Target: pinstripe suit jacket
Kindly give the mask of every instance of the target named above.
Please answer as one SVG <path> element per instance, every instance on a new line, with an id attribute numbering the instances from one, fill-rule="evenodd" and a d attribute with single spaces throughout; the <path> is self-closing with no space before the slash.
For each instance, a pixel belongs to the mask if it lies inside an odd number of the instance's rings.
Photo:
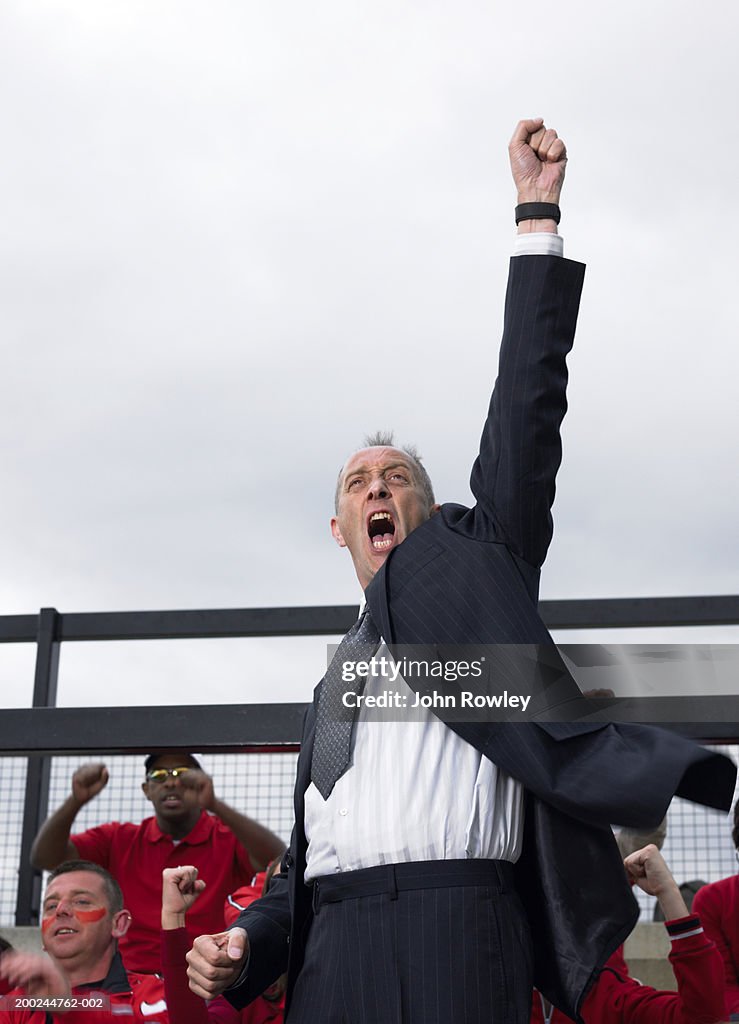
<path id="1" fill-rule="evenodd" d="M 502 687 L 530 693 L 531 660 L 511 656 L 517 645 L 540 645 L 539 682 L 566 702 L 579 692 L 560 660 L 537 611 L 539 574 L 552 534 L 551 508 L 561 453 L 559 430 L 566 408 L 567 356 L 573 341 L 584 267 L 557 257 L 523 256 L 512 259 L 498 375 L 471 480 L 476 503 L 472 509 L 449 503 L 393 550 L 365 593 L 372 613 L 388 645 L 429 645 L 443 656 L 452 644 L 485 645 Z M 455 722 L 450 727 L 526 786 L 529 796 L 518 887 L 530 918 L 535 950 L 535 984 L 554 1002 L 573 1017 L 594 974 L 636 923 L 636 911 L 608 825 L 613 822 L 645 826 L 661 819 L 674 792 L 717 806 L 729 806 L 733 789 L 733 764 L 662 730 L 598 724 Z M 252 952 L 248 979 L 229 995 L 238 1006 L 257 995 L 283 967 L 290 937 L 289 987 L 301 967 L 304 933 L 311 916 L 310 894 L 302 879 L 305 867 L 304 794 L 309 784 L 316 701 L 306 717 L 295 797 L 296 825 L 286 863 L 287 877 L 279 889 L 248 909 L 239 921 L 249 932 Z M 270 968 L 272 956 L 282 959 Z"/>

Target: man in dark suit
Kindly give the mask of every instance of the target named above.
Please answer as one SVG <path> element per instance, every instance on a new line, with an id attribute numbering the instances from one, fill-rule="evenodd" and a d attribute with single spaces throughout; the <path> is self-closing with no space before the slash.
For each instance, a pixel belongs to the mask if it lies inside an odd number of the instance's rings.
<path id="1" fill-rule="evenodd" d="M 539 120 L 519 122 L 509 149 L 518 195 L 519 238 L 510 273 L 499 372 L 471 481 L 476 506 L 437 505 L 429 479 L 416 454 L 383 438 L 350 456 L 340 474 L 332 530 L 337 543 L 348 548 L 367 603 L 360 620 L 343 642 L 306 716 L 295 796 L 296 823 L 279 890 L 244 913 L 233 932 L 200 937 L 189 955 L 191 987 L 206 998 L 222 991 L 238 1006 L 255 997 L 289 963 L 287 1020 L 292 1024 L 517 1024 L 528 1020 L 531 982 L 573 1017 L 595 972 L 634 926 L 635 914 L 609 824 L 649 825 L 661 819 L 674 791 L 719 806 L 731 801 L 733 765 L 663 731 L 570 721 L 582 715 L 578 693 L 536 612 L 540 568 L 552 535 L 550 510 L 561 453 L 559 430 L 566 407 L 566 357 L 573 340 L 584 267 L 563 259 L 556 227 L 567 153 L 561 140 Z M 416 722 L 341 722 L 337 695 L 342 661 L 369 657 L 383 641 L 397 654 L 404 644 L 436 651 L 443 662 L 454 656 L 455 645 L 485 645 L 494 686 L 536 693 L 536 721 L 442 721 L 430 712 Z M 551 721 L 552 705 L 570 712 L 569 721 Z M 399 695 L 408 695 L 410 679 L 397 683 Z M 363 695 L 384 685 L 368 678 Z"/>

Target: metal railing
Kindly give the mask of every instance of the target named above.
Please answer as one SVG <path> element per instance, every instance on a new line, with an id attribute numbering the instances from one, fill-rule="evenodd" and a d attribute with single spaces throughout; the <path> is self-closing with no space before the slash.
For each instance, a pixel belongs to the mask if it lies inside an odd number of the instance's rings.
<path id="1" fill-rule="evenodd" d="M 0 643 L 33 643 L 37 647 L 31 709 L 5 709 L 0 717 L 0 756 L 21 755 L 28 757 L 16 913 L 16 924 L 33 924 L 38 918 L 41 875 L 30 868 L 29 857 L 34 836 L 47 816 L 51 754 L 147 752 L 160 746 L 164 733 L 169 746 L 202 751 L 295 751 L 299 745 L 304 704 L 223 705 L 187 707 L 116 707 L 77 709 L 56 707 L 60 644 L 86 641 L 260 637 L 335 636 L 343 634 L 357 618 L 358 606 L 317 606 L 309 607 L 206 610 L 60 613 L 55 608 L 42 608 L 37 615 L 0 616 Z M 550 630 L 642 627 L 718 626 L 739 625 L 739 595 L 542 601 L 538 609 Z M 739 697 L 727 699 L 724 721 L 674 727 L 705 742 L 733 742 L 739 737 Z"/>

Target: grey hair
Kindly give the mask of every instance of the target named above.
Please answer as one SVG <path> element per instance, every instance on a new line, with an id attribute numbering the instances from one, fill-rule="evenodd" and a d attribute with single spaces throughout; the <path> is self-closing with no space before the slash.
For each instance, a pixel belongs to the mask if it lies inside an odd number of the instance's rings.
<path id="1" fill-rule="evenodd" d="M 416 470 L 425 497 L 430 507 L 435 504 L 435 496 L 431 480 L 416 446 L 412 445 L 396 445 L 393 431 L 377 431 L 371 434 L 366 435 L 363 441 L 362 448 L 377 447 L 393 447 L 405 453 L 411 460 Z M 335 510 L 338 514 L 341 485 L 345 463 L 339 470 L 335 492 Z"/>

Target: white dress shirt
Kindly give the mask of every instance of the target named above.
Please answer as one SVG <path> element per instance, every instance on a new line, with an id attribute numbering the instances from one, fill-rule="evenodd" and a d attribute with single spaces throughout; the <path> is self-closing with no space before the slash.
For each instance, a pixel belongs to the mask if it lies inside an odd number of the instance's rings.
<path id="1" fill-rule="evenodd" d="M 515 861 L 520 853 L 523 818 L 523 794 L 522 787 L 428 710 L 420 707 L 412 712 L 397 711 L 397 720 L 378 720 L 362 707 L 358 713 L 353 736 L 352 764 L 338 780 L 326 801 L 312 782 L 305 795 L 305 827 L 308 843 L 306 881 L 324 875 L 389 863 L 448 859 L 489 858 Z M 363 693 L 377 695 L 390 687 L 406 696 L 408 707 L 414 702 L 414 693 L 400 677 L 391 683 L 380 675 L 368 677 Z M 390 653 L 383 645 L 377 655 L 390 660 Z"/>

